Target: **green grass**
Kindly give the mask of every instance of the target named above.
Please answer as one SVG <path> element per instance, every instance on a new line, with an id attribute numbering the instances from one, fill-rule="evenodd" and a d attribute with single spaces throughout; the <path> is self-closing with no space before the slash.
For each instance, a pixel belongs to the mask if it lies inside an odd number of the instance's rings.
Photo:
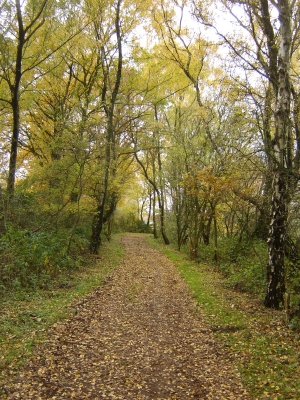
<path id="1" fill-rule="evenodd" d="M 75 310 L 72 305 L 78 299 L 89 293 L 96 287 L 100 285 L 113 268 L 118 266 L 124 255 L 123 249 L 117 237 L 113 237 L 110 242 L 104 242 L 99 256 L 95 257 L 87 255 L 88 259 L 85 266 L 72 272 L 67 276 L 62 277 L 51 290 L 40 290 L 33 293 L 15 292 L 1 299 L 2 303 L 0 313 L 0 382 L 5 380 L 6 375 L 15 373 L 18 369 L 31 355 L 34 348 L 45 336 L 48 327 L 61 319 L 68 318 Z"/>
<path id="2" fill-rule="evenodd" d="M 165 246 L 150 237 L 149 242 L 159 249 L 163 251 L 176 266 L 182 276 L 186 280 L 193 295 L 197 300 L 207 323 L 211 326 L 217 340 L 223 344 L 233 356 L 244 383 L 251 395 L 252 399 L 262 399 L 283 400 L 300 398 L 299 334 L 290 330 L 284 323 L 285 317 L 284 312 L 265 309 L 261 303 L 248 295 L 231 290 L 223 277 L 214 266 L 204 263 L 196 264 L 189 260 L 186 255 L 177 251 L 169 246 Z"/>

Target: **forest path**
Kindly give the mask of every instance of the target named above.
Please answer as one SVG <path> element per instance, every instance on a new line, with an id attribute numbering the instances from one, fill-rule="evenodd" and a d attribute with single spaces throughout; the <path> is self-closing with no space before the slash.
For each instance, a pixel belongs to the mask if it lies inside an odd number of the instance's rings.
<path id="1" fill-rule="evenodd" d="M 209 328 L 205 323 L 183 280 L 172 263 L 159 251 L 151 247 L 142 235 L 128 235 L 121 238 L 125 249 L 125 259 L 121 266 L 115 270 L 105 284 L 83 299 L 77 306 L 77 312 L 73 318 L 55 325 L 50 333 L 48 342 L 39 348 L 34 359 L 29 362 L 8 397 L 10 399 L 75 399 L 79 400 L 88 399 L 148 400 L 153 399 L 249 399 L 248 395 L 225 350 L 216 343 Z"/>

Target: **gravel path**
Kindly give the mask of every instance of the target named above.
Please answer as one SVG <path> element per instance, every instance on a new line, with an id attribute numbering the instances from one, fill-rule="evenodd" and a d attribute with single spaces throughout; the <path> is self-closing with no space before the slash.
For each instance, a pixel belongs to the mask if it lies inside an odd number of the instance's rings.
<path id="1" fill-rule="evenodd" d="M 248 395 L 226 351 L 217 344 L 189 293 L 186 285 L 171 262 L 161 253 L 147 244 L 144 237 L 140 235 L 127 235 L 122 240 L 126 254 L 124 261 L 103 286 L 94 291 L 77 305 L 77 314 L 71 319 L 53 327 L 50 333 L 48 342 L 40 347 L 35 358 L 26 366 L 14 388 L 8 396 L 9 399 L 75 399 L 79 400 L 90 399 L 146 400 L 155 399 L 249 399 Z"/>

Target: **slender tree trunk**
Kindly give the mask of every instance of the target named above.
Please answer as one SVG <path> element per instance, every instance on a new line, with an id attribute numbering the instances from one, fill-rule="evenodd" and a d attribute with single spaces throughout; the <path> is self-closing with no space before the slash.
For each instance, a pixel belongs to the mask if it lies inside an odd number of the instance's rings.
<path id="1" fill-rule="evenodd" d="M 17 12 L 18 30 L 18 42 L 16 58 L 15 70 L 14 83 L 10 86 L 11 94 L 11 101 L 13 116 L 13 124 L 10 153 L 9 166 L 7 185 L 8 198 L 9 202 L 13 198 L 14 194 L 15 183 L 15 179 L 17 164 L 17 158 L 18 146 L 20 130 L 20 109 L 19 105 L 20 89 L 20 85 L 22 74 L 22 65 L 23 49 L 25 42 L 25 35 L 26 33 L 24 29 L 21 8 L 19 0 L 17 0 L 16 3 Z"/>
<path id="2" fill-rule="evenodd" d="M 156 205 L 156 194 L 154 189 L 153 196 L 153 235 L 156 240 L 158 237 L 157 228 L 156 215 L 155 211 Z"/>
<path id="3" fill-rule="evenodd" d="M 263 113 L 263 138 L 265 150 L 267 157 L 267 168 L 264 179 L 262 204 L 259 209 L 259 215 L 257 221 L 256 226 L 254 230 L 253 235 L 263 240 L 267 240 L 269 231 L 270 219 L 270 209 L 272 194 L 272 172 L 271 167 L 273 163 L 272 156 L 272 145 L 271 126 L 271 122 L 273 117 L 272 108 L 272 99 L 274 91 L 273 91 L 271 82 L 270 81 L 266 93 L 264 106 Z"/>
<path id="4" fill-rule="evenodd" d="M 0 185 L 0 237 L 4 234 L 6 233 L 6 210 L 7 212 L 5 205 L 6 205 L 6 201 L 5 197 L 3 193 L 2 187 Z"/>
<path id="5" fill-rule="evenodd" d="M 92 227 L 92 233 L 90 243 L 90 254 L 98 254 L 99 248 L 101 244 L 101 236 L 103 228 L 104 222 L 104 215 L 105 209 L 108 193 L 109 180 L 111 160 L 111 147 L 113 143 L 113 115 L 109 110 L 108 119 L 108 123 L 106 141 L 106 148 L 105 161 L 104 176 L 101 191 L 102 189 L 102 194 L 98 203 L 97 210 L 94 216 Z"/>
<path id="6" fill-rule="evenodd" d="M 180 192 L 180 188 L 179 190 L 175 190 L 175 196 L 171 196 L 173 197 L 174 208 L 174 212 L 176 217 L 176 224 L 177 242 L 177 246 L 178 250 L 180 250 L 182 245 L 186 244 L 188 237 L 187 233 L 188 225 L 188 215 L 187 208 L 185 202 L 186 195 L 181 197 Z"/>
<path id="7" fill-rule="evenodd" d="M 218 234 L 217 225 L 216 210 L 216 206 L 213 207 L 213 212 L 214 230 L 214 260 L 217 265 L 219 264 L 219 260 L 218 243 Z"/>
<path id="8" fill-rule="evenodd" d="M 102 202 L 98 205 L 97 210 L 94 216 L 93 220 L 92 229 L 92 233 L 90 241 L 90 253 L 93 254 L 98 254 L 99 248 L 101 244 L 101 235 L 103 227 L 103 218 L 104 208 L 105 196 L 103 196 L 103 198 Z"/>
<path id="9" fill-rule="evenodd" d="M 105 209 L 107 205 L 107 200 L 109 196 L 109 187 L 110 175 L 115 175 L 115 166 L 111 167 L 113 161 L 116 156 L 115 146 L 116 146 L 114 121 L 115 115 L 115 107 L 121 83 L 122 70 L 123 64 L 122 42 L 120 14 L 122 0 L 118 0 L 116 10 L 115 27 L 116 31 L 118 56 L 117 63 L 117 68 L 114 87 L 110 99 L 109 105 L 104 107 L 107 118 L 107 129 L 106 144 L 105 161 L 103 185 L 101 190 L 102 192 L 100 200 L 97 207 L 92 226 L 92 233 L 90 243 L 90 252 L 93 254 L 97 254 L 101 243 L 101 236 L 104 224 L 111 216 L 115 209 L 117 201 L 114 197 L 114 195 L 105 217 Z M 103 102 L 105 102 L 107 93 L 107 87 L 110 82 L 105 82 L 102 97 Z M 109 71 L 105 71 L 104 75 L 108 81 L 109 79 L 108 75 Z"/>
<path id="10" fill-rule="evenodd" d="M 163 172 L 161 156 L 160 147 L 161 149 L 160 139 L 158 139 L 158 147 L 157 160 L 158 164 L 159 182 L 159 192 L 157 192 L 160 211 L 161 233 L 162 236 L 165 244 L 169 246 L 170 242 L 167 236 L 165 226 L 165 200 L 164 191 Z M 155 118 L 158 123 L 158 117 L 156 104 L 154 108 L 155 112 Z M 155 168 L 155 166 L 152 167 Z"/>
<path id="11" fill-rule="evenodd" d="M 150 192 L 149 201 L 149 206 L 148 211 L 147 222 L 146 224 L 148 228 L 150 224 L 151 213 L 152 207 L 152 196 Z"/>
<path id="12" fill-rule="evenodd" d="M 7 185 L 8 196 L 9 202 L 14 197 L 15 181 L 17 162 L 18 143 L 19 139 L 20 121 L 19 98 L 18 88 L 12 102 L 13 106 L 13 129 L 11 141 L 10 157 L 9 162 L 9 167 Z"/>
<path id="13" fill-rule="evenodd" d="M 198 199 L 191 195 L 190 198 L 189 209 L 190 209 L 189 213 L 190 217 L 189 226 L 189 232 L 188 237 L 189 235 L 190 258 L 193 260 L 198 258 L 198 250 L 200 237 L 202 233 L 203 228 L 203 224 L 201 220 L 200 214 L 202 213 L 203 208 L 203 202 L 200 206 Z"/>
<path id="14" fill-rule="evenodd" d="M 162 184 L 160 189 L 156 182 L 155 166 L 154 161 L 152 165 L 153 177 L 152 179 L 149 175 L 147 169 L 140 159 L 138 157 L 137 152 L 134 152 L 135 158 L 142 169 L 145 177 L 150 184 L 153 188 L 154 197 L 153 200 L 153 211 L 154 235 L 156 238 L 157 232 L 157 228 L 155 214 L 155 209 L 156 199 L 157 199 L 160 215 L 160 231 L 164 241 L 167 246 L 170 242 L 165 231 L 165 220 L 164 197 L 163 193 Z"/>
<path id="15" fill-rule="evenodd" d="M 141 209 L 139 206 L 139 201 L 138 204 L 138 217 L 141 222 L 143 222 L 144 221 L 143 216 L 144 207 L 145 203 L 146 200 L 143 200 L 142 202 Z"/>
<path id="16" fill-rule="evenodd" d="M 291 171 L 294 166 L 294 153 L 293 148 L 290 115 L 291 95 L 290 72 L 291 42 L 291 6 L 289 0 L 279 0 L 279 10 L 280 31 L 279 35 L 280 41 L 278 55 L 278 77 L 277 108 L 275 116 L 275 135 L 273 145 L 273 153 L 274 157 L 273 170 L 273 178 L 271 212 L 271 220 L 268 241 L 269 254 L 268 277 L 268 286 L 265 301 L 265 306 L 278 309 L 283 300 L 285 289 L 284 243 L 287 227 L 288 207 L 295 184 Z"/>
<path id="17" fill-rule="evenodd" d="M 161 200 L 163 199 L 158 199 L 159 203 L 160 213 L 160 218 L 161 230 L 161 234 L 163 238 L 165 244 L 168 245 L 170 244 L 170 242 L 167 236 L 165 228 L 165 215 L 164 202 Z"/>
<path id="18" fill-rule="evenodd" d="M 203 220 L 202 236 L 204 244 L 208 246 L 210 244 L 210 240 L 211 224 L 214 217 L 213 215 L 213 211 L 212 211 L 210 216 L 209 216 L 207 221 L 205 225 L 204 221 Z"/>

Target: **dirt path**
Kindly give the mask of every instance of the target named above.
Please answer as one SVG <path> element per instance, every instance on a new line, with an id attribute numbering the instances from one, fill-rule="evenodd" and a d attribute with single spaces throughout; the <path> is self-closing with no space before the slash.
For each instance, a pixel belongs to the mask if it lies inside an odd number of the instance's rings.
<path id="1" fill-rule="evenodd" d="M 35 358 L 26 366 L 18 382 L 8 395 L 8 399 L 108 399 L 131 400 L 170 399 L 248 399 L 248 395 L 231 363 L 225 350 L 219 347 L 195 306 L 186 286 L 169 260 L 158 251 L 150 247 L 142 236 L 133 235 L 122 238 L 126 254 L 124 262 L 113 274 L 107 282 L 79 304 L 77 314 L 71 319 L 53 327 L 47 343 L 39 349 Z"/>

